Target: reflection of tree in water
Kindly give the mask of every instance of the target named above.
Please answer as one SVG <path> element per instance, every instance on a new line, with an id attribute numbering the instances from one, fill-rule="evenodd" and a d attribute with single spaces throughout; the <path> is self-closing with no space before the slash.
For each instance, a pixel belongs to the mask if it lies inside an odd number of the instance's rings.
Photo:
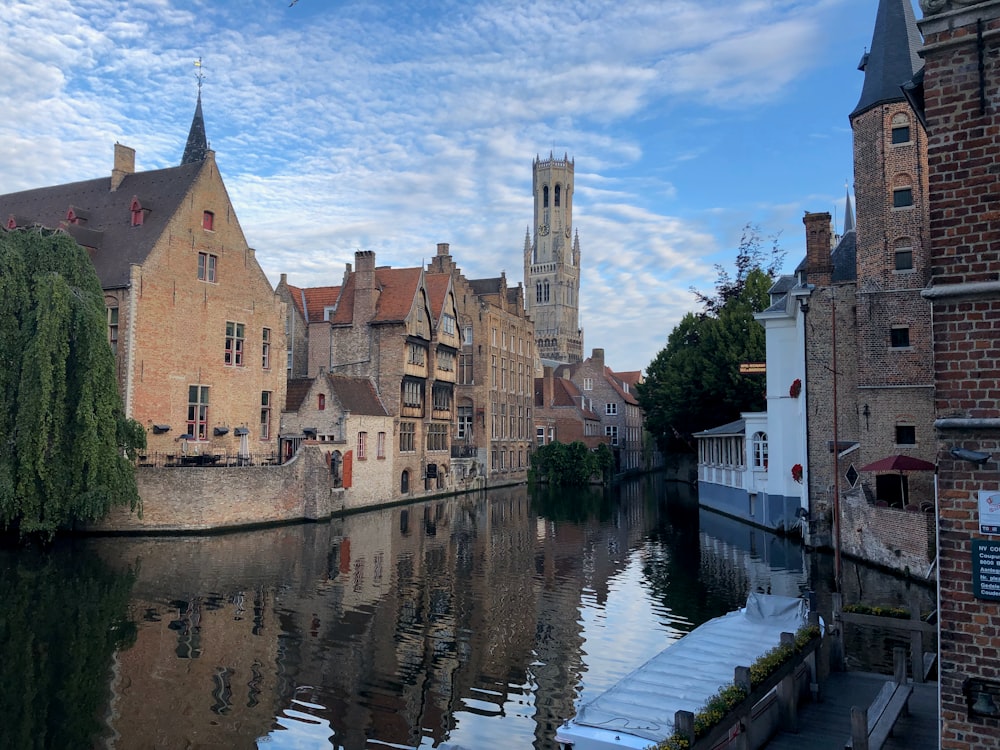
<path id="1" fill-rule="evenodd" d="M 589 520 L 605 521 L 610 517 L 614 507 L 613 494 L 605 489 L 597 486 L 575 487 L 565 487 L 545 485 L 533 485 L 528 487 L 532 511 L 539 516 L 555 522 L 572 522 L 577 523 Z"/>
<path id="2" fill-rule="evenodd" d="M 108 696 L 109 670 L 114 650 L 130 647 L 136 638 L 136 624 L 127 619 L 127 606 L 135 576 L 111 571 L 95 556 L 74 548 L 58 548 L 40 552 L 32 550 L 0 551 L 0 601 L 4 602 L 0 622 L 0 746 L 4 748 L 90 748 L 101 729 L 99 718 Z"/>

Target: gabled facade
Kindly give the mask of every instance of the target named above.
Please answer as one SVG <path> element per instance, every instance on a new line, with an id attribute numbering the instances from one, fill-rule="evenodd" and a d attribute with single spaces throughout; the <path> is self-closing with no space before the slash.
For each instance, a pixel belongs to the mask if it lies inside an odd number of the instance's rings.
<path id="1" fill-rule="evenodd" d="M 526 313 L 522 286 L 508 287 L 505 275 L 487 279 L 467 279 L 456 266 L 446 243 L 441 243 L 428 267 L 428 277 L 450 278 L 458 317 L 457 334 L 456 420 L 452 446 L 452 456 L 457 477 L 485 477 L 490 484 L 522 481 L 526 478 L 533 441 L 532 413 L 535 352 L 533 323 Z"/>
<path id="2" fill-rule="evenodd" d="M 567 444 L 580 441 L 593 450 L 602 444 L 610 445 L 610 438 L 603 434 L 600 417 L 595 410 L 594 402 L 577 388 L 570 378 L 556 375 L 551 367 L 545 367 L 543 376 L 534 380 L 534 391 L 536 447 L 555 442 Z"/>
<path id="3" fill-rule="evenodd" d="M 41 226 L 65 231 L 88 251 L 105 294 L 109 341 L 116 355 L 118 380 L 127 415 L 147 427 L 148 451 L 163 456 L 188 452 L 236 455 L 240 451 L 267 455 L 277 453 L 279 406 L 285 402 L 284 307 L 263 273 L 243 233 L 211 150 L 193 149 L 202 159 L 187 158 L 180 166 L 144 172 L 135 171 L 135 150 L 115 143 L 113 168 L 109 177 L 0 195 L 0 214 L 6 228 Z M 191 133 L 205 139 L 200 100 Z"/>

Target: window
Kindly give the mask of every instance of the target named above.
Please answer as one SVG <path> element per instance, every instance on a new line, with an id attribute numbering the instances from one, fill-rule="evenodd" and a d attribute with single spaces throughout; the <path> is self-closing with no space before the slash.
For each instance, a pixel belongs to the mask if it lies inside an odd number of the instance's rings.
<path id="1" fill-rule="evenodd" d="M 289 372 L 292 370 L 293 356 L 293 352 L 290 348 L 286 350 L 286 368 Z"/>
<path id="2" fill-rule="evenodd" d="M 453 315 L 447 314 L 442 315 L 442 328 L 445 334 L 454 335 L 456 330 L 456 321 Z"/>
<path id="3" fill-rule="evenodd" d="M 377 459 L 383 459 L 386 457 L 385 448 L 386 438 L 386 434 L 383 430 L 377 433 Z"/>
<path id="4" fill-rule="evenodd" d="M 605 436 L 611 438 L 611 445 L 616 446 L 618 445 L 618 427 L 615 425 L 610 425 L 605 427 Z"/>
<path id="5" fill-rule="evenodd" d="M 473 417 L 473 406 L 460 406 L 458 410 L 456 438 L 462 440 L 471 439 L 472 435 Z"/>
<path id="6" fill-rule="evenodd" d="M 131 226 L 142 226 L 144 219 L 144 212 L 138 200 L 133 198 L 130 208 L 131 214 Z"/>
<path id="7" fill-rule="evenodd" d="M 210 211 L 203 211 L 203 229 L 210 231 L 214 231 L 214 213 Z"/>
<path id="8" fill-rule="evenodd" d="M 547 185 L 543 187 L 543 208 L 547 208 L 549 205 L 549 188 Z"/>
<path id="9" fill-rule="evenodd" d="M 895 429 L 896 435 L 896 445 L 916 445 L 915 426 L 911 425 L 896 425 Z"/>
<path id="10" fill-rule="evenodd" d="M 357 458 L 360 460 L 366 460 L 367 456 L 367 432 L 359 431 L 357 438 Z"/>
<path id="11" fill-rule="evenodd" d="M 452 394 L 451 387 L 447 384 L 434 384 L 432 388 L 432 403 L 434 411 L 450 411 Z"/>
<path id="12" fill-rule="evenodd" d="M 536 427 L 536 442 L 539 447 L 545 444 L 545 427 Z"/>
<path id="13" fill-rule="evenodd" d="M 891 130 L 891 142 L 894 144 L 908 143 L 910 140 L 910 129 L 909 125 L 901 125 L 899 126 L 893 126 Z"/>
<path id="14" fill-rule="evenodd" d="M 415 452 L 415 422 L 400 422 L 400 452 Z"/>
<path id="15" fill-rule="evenodd" d="M 614 416 L 618 414 L 618 407 L 617 403 L 606 403 L 606 415 L 610 416 Z"/>
<path id="16" fill-rule="evenodd" d="M 119 319 L 119 308 L 116 306 L 107 308 L 108 340 L 114 354 L 117 355 L 118 351 Z"/>
<path id="17" fill-rule="evenodd" d="M 263 328 L 262 333 L 262 368 L 266 370 L 270 367 L 270 328 Z"/>
<path id="18" fill-rule="evenodd" d="M 426 360 L 424 347 L 418 344 L 412 343 L 408 343 L 408 364 L 423 366 Z"/>
<path id="19" fill-rule="evenodd" d="M 447 350 L 439 349 L 436 351 L 437 367 L 440 370 L 448 372 L 454 371 L 455 367 L 455 354 Z"/>
<path id="20" fill-rule="evenodd" d="M 470 324 L 464 327 L 463 345 L 471 345 L 473 342 L 473 328 Z"/>
<path id="21" fill-rule="evenodd" d="M 911 187 L 905 187 L 901 188 L 893 189 L 893 207 L 898 208 L 909 207 L 913 205 L 913 195 Z"/>
<path id="22" fill-rule="evenodd" d="M 908 247 L 901 248 L 897 248 L 894 252 L 895 260 L 895 265 L 894 267 L 896 271 L 904 271 L 913 269 L 913 265 L 912 248 Z"/>
<path id="23" fill-rule="evenodd" d="M 243 323 L 227 322 L 226 328 L 225 356 L 224 361 L 226 365 L 243 366 L 244 337 L 245 327 Z"/>
<path id="24" fill-rule="evenodd" d="M 496 389 L 497 386 L 497 356 L 492 354 L 491 369 L 491 386 Z"/>
<path id="25" fill-rule="evenodd" d="M 905 326 L 896 326 L 891 329 L 890 336 L 890 344 L 891 348 L 905 348 L 910 347 L 909 328 Z"/>
<path id="26" fill-rule="evenodd" d="M 536 303 L 540 303 L 543 301 L 542 296 L 542 285 L 539 280 L 536 284 Z"/>
<path id="27" fill-rule="evenodd" d="M 550 302 L 550 285 L 548 280 L 543 281 L 543 302 Z"/>
<path id="28" fill-rule="evenodd" d="M 427 426 L 426 446 L 428 451 L 443 451 L 448 449 L 448 424 L 433 423 Z"/>
<path id="29" fill-rule="evenodd" d="M 317 409 L 320 411 L 324 411 L 326 407 L 326 394 L 319 393 L 317 399 Z"/>
<path id="30" fill-rule="evenodd" d="M 271 402 L 273 394 L 269 391 L 262 391 L 261 396 L 260 427 L 260 439 L 265 440 L 270 439 Z"/>
<path id="31" fill-rule="evenodd" d="M 470 385 L 474 383 L 473 366 L 473 355 L 469 354 L 461 354 L 459 357 L 459 365 L 458 380 L 459 384 Z"/>
<path id="32" fill-rule="evenodd" d="M 554 190 L 554 206 L 559 207 L 560 205 L 561 185 L 557 184 Z"/>
<path id="33" fill-rule="evenodd" d="M 583 385 L 584 390 L 589 391 L 593 389 L 593 378 L 584 378 Z"/>
<path id="34" fill-rule="evenodd" d="M 751 445 L 753 460 L 753 469 L 768 469 L 768 439 L 766 433 L 762 432 L 755 432 L 751 440 Z"/>
<path id="35" fill-rule="evenodd" d="M 401 473 L 400 482 L 400 492 L 404 494 L 408 493 L 409 489 L 409 471 L 405 470 Z"/>
<path id="36" fill-rule="evenodd" d="M 423 405 L 423 382 L 415 380 L 405 380 L 403 383 L 403 406 L 416 409 L 422 409 Z"/>
<path id="37" fill-rule="evenodd" d="M 205 281 L 212 283 L 216 282 L 217 255 L 203 252 L 198 252 L 198 280 Z"/>
<path id="38" fill-rule="evenodd" d="M 209 386 L 191 385 L 189 389 L 187 423 L 187 434 L 198 440 L 206 440 L 208 435 L 207 428 L 208 420 Z"/>

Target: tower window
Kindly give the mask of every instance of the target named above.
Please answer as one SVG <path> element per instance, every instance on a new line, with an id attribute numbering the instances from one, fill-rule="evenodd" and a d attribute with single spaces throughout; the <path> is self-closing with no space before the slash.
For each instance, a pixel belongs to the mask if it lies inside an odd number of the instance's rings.
<path id="1" fill-rule="evenodd" d="M 913 195 L 911 187 L 893 189 L 893 207 L 898 208 L 909 207 L 913 205 Z"/>
<path id="2" fill-rule="evenodd" d="M 915 426 L 911 425 L 896 425 L 895 430 L 895 440 L 897 445 L 916 445 Z"/>
<path id="3" fill-rule="evenodd" d="M 554 203 L 555 207 L 559 207 L 560 205 L 561 187 L 558 183 L 555 187 L 554 196 Z"/>
<path id="4" fill-rule="evenodd" d="M 548 208 L 549 204 L 549 189 L 547 185 L 543 187 L 543 208 Z"/>
<path id="5" fill-rule="evenodd" d="M 211 231 L 215 230 L 214 229 L 214 213 L 210 211 L 203 211 L 203 229 Z"/>
<path id="6" fill-rule="evenodd" d="M 912 248 L 908 247 L 902 247 L 896 249 L 894 253 L 895 262 L 894 269 L 897 271 L 907 271 L 913 269 L 913 261 Z"/>
<path id="7" fill-rule="evenodd" d="M 899 126 L 893 126 L 891 130 L 891 142 L 894 144 L 910 143 L 910 129 L 909 125 L 901 125 Z"/>

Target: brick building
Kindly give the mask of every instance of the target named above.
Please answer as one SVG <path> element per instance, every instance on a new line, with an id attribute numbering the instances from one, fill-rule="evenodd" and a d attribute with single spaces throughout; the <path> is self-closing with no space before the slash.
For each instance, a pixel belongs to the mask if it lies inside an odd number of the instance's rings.
<path id="1" fill-rule="evenodd" d="M 111 176 L 0 196 L 0 215 L 6 228 L 41 226 L 65 231 L 88 251 L 105 294 L 109 341 L 116 355 L 118 381 L 127 415 L 147 427 L 149 452 L 164 455 L 192 452 L 236 455 L 238 451 L 269 454 L 277 452 L 278 412 L 285 399 L 285 371 L 277 357 L 284 351 L 284 306 L 267 280 L 245 238 L 215 160 L 215 153 L 207 148 L 200 94 L 181 165 L 137 173 L 134 149 L 115 143 Z"/>
<path id="2" fill-rule="evenodd" d="M 927 133 L 929 218 L 927 238 L 931 282 L 924 294 L 932 309 L 936 432 L 938 448 L 940 683 L 943 748 L 996 748 L 1000 741 L 1000 592 L 991 582 L 1000 545 L 997 525 L 991 524 L 990 500 L 998 489 L 997 457 L 1000 452 L 999 381 L 996 364 L 1000 357 L 1000 205 L 997 175 L 1000 170 L 1000 74 L 996 61 L 1000 55 L 1000 2 L 922 1 L 922 19 L 924 71 L 912 89 L 913 100 L 921 105 Z"/>
<path id="3" fill-rule="evenodd" d="M 459 342 L 454 292 L 448 279 L 429 279 L 423 268 L 376 267 L 374 252 L 357 251 L 354 268 L 348 263 L 341 286 L 302 289 L 288 285 L 284 276 L 276 292 L 288 302 L 289 372 L 298 375 L 302 372 L 302 354 L 305 349 L 305 376 L 315 378 L 320 371 L 371 379 L 386 410 L 395 418 L 391 465 L 395 468 L 394 494 L 402 495 L 451 487 L 450 453 Z"/>
<path id="4" fill-rule="evenodd" d="M 456 387 L 456 421 L 452 445 L 453 466 L 456 477 L 486 477 L 490 483 L 525 481 L 533 439 L 532 415 L 535 356 L 534 326 L 526 311 L 523 286 L 509 287 L 504 272 L 498 278 L 466 279 L 452 258 L 447 243 L 440 243 L 427 269 L 429 279 L 450 279 L 458 315 L 458 332 L 461 336 Z"/>
<path id="5" fill-rule="evenodd" d="M 614 372 L 605 363 L 603 348 L 595 348 L 590 357 L 578 363 L 559 367 L 555 373 L 570 379 L 591 405 L 600 420 L 600 432 L 606 438 L 615 458 L 615 472 L 620 474 L 652 468 L 645 466 L 643 435 L 643 417 L 642 412 L 628 382 Z M 635 381 L 635 373 L 629 377 Z"/>
<path id="6" fill-rule="evenodd" d="M 578 441 L 593 449 L 602 444 L 610 444 L 610 438 L 603 434 L 600 415 L 596 413 L 594 402 L 579 390 L 575 383 L 567 377 L 556 375 L 551 367 L 544 367 L 544 376 L 534 379 L 534 424 L 536 432 L 536 444 L 540 446 L 555 442 L 567 444 Z"/>

